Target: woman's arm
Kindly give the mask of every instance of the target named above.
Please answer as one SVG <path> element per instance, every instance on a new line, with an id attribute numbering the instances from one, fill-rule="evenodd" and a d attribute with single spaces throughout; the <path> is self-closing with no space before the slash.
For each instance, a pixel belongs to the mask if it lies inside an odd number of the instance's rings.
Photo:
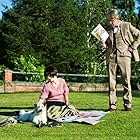
<path id="1" fill-rule="evenodd" d="M 67 106 L 69 102 L 69 100 L 68 95 L 64 95 L 64 102 Z"/>
<path id="2" fill-rule="evenodd" d="M 45 103 L 48 98 L 49 92 L 47 85 L 45 84 L 42 89 L 41 92 L 40 97 L 39 95 L 39 100 L 41 100 L 41 102 Z"/>
<path id="3" fill-rule="evenodd" d="M 69 90 L 69 89 L 64 79 L 63 80 L 64 84 L 63 82 L 63 91 L 64 89 L 63 95 L 65 104 L 68 105 L 69 101 L 69 96 L 68 98 Z"/>

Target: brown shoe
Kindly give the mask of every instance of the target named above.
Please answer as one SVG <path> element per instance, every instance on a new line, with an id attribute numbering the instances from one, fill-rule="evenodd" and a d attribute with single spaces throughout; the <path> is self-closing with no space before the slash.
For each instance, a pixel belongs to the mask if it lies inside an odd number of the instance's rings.
<path id="1" fill-rule="evenodd" d="M 125 106 L 125 111 L 131 111 L 133 109 L 126 107 Z"/>
<path id="2" fill-rule="evenodd" d="M 109 112 L 113 112 L 117 110 L 118 109 L 109 108 L 108 110 Z"/>

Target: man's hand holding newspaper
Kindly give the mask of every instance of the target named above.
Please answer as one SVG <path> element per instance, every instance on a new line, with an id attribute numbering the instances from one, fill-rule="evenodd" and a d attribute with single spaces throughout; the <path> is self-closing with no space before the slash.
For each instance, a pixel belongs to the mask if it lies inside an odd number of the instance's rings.
<path id="1" fill-rule="evenodd" d="M 109 35 L 105 29 L 100 25 L 102 24 L 98 24 L 92 31 L 91 34 L 97 38 L 100 42 L 102 48 L 106 48 L 106 46 L 105 42 L 109 36 Z"/>

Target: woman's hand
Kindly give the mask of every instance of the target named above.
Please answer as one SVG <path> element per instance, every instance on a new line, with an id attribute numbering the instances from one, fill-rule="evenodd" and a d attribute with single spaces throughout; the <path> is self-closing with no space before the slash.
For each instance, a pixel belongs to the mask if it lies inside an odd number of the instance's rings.
<path id="1" fill-rule="evenodd" d="M 67 106 L 69 102 L 69 100 L 68 95 L 64 95 L 64 102 Z"/>

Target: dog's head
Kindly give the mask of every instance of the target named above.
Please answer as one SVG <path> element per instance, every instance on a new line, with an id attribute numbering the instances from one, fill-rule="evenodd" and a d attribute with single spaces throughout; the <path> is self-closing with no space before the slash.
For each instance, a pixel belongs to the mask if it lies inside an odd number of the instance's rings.
<path id="1" fill-rule="evenodd" d="M 41 112 L 44 107 L 44 104 L 40 102 L 36 103 L 38 104 L 34 104 L 35 110 L 35 111 L 39 113 L 40 112 Z"/>

